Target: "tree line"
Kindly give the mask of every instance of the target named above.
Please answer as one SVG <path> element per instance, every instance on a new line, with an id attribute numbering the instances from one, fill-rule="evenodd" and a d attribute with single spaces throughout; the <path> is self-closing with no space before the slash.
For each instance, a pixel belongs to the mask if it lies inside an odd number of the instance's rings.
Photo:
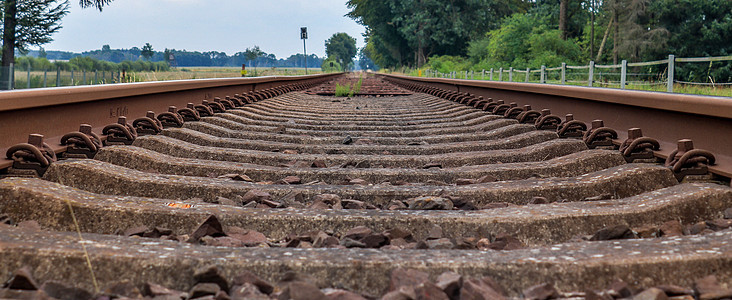
<path id="1" fill-rule="evenodd" d="M 557 66 L 561 63 L 584 65 L 591 60 L 599 64 L 615 64 L 623 60 L 634 62 L 666 59 L 670 53 L 679 57 L 732 56 L 732 1 L 726 0 L 462 0 L 458 1 L 434 0 L 402 1 L 348 0 L 349 16 L 366 27 L 366 46 L 362 51 L 378 65 L 384 67 L 428 67 L 445 71 L 499 68 L 538 68 L 542 65 Z M 701 64 L 687 64 L 677 65 L 676 73 L 680 78 L 699 81 L 711 78 L 717 81 L 732 81 L 732 63 L 714 63 L 717 65 Z"/>
<path id="2" fill-rule="evenodd" d="M 179 67 L 200 66 L 221 66 L 238 67 L 242 65 L 262 67 L 304 67 L 304 54 L 295 54 L 285 58 L 278 58 L 273 54 L 269 54 L 260 50 L 256 53 L 257 46 L 250 48 L 250 52 L 244 51 L 229 55 L 224 52 L 214 51 L 192 51 L 169 49 L 162 51 L 154 51 L 151 44 L 147 44 L 141 48 L 135 47 L 128 49 L 111 49 L 109 45 L 103 45 L 101 49 L 86 51 L 79 53 L 60 51 L 32 50 L 27 53 L 28 56 L 43 58 L 50 60 L 69 60 L 78 56 L 116 63 L 141 60 L 155 62 L 169 62 Z M 308 68 L 320 68 L 323 59 L 314 54 L 309 54 L 308 59 Z M 149 52 L 146 57 L 143 53 L 148 45 Z M 175 62 L 170 61 L 170 53 L 174 56 Z"/>

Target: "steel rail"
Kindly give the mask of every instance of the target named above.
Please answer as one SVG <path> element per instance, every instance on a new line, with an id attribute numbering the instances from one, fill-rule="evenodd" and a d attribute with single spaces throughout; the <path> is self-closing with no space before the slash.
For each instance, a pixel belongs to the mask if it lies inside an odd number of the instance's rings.
<path id="1" fill-rule="evenodd" d="M 202 100 L 211 100 L 215 97 L 233 96 L 237 94 L 295 83 L 302 83 L 340 75 L 340 73 L 318 75 L 212 79 L 183 80 L 69 87 L 33 89 L 0 92 L 0 159 L 0 170 L 12 166 L 12 161 L 5 158 L 5 151 L 13 145 L 27 141 L 29 135 L 34 133 L 43 134 L 47 143 L 59 154 L 67 149 L 59 144 L 61 137 L 65 134 L 79 129 L 79 125 L 83 123 L 92 125 L 94 132 L 99 134 L 104 126 L 115 122 L 119 116 L 126 116 L 129 122 L 144 115 L 149 111 L 159 113 L 167 111 L 169 106 L 186 107 L 187 103 L 200 104 Z"/>
<path id="2" fill-rule="evenodd" d="M 621 143 L 627 138 L 627 130 L 631 128 L 641 128 L 644 135 L 658 140 L 662 148 L 654 153 L 658 157 L 664 159 L 675 149 L 679 139 L 692 139 L 695 148 L 711 151 L 717 158 L 715 165 L 708 167 L 712 173 L 732 179 L 732 98 L 613 89 L 606 88 L 527 83 L 486 81 L 415 77 L 389 74 L 381 74 L 384 76 L 399 80 L 430 85 L 435 87 L 469 93 L 497 100 L 503 100 L 507 103 L 516 102 L 519 106 L 530 105 L 537 111 L 548 107 L 553 114 L 563 117 L 571 112 L 575 119 L 589 123 L 597 119 L 603 120 L 605 126 L 615 129 L 619 135 L 616 143 Z"/>

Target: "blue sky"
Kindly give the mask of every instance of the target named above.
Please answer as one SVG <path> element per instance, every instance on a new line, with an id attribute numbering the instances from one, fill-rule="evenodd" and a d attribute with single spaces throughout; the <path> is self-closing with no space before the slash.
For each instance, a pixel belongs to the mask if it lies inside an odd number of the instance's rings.
<path id="1" fill-rule="evenodd" d="M 241 0 L 115 0 L 101 12 L 93 9 L 80 9 L 77 0 L 70 0 L 70 12 L 63 20 L 63 28 L 53 36 L 54 41 L 43 46 L 47 50 L 58 50 L 78 52 L 100 48 L 107 43 L 114 49 L 140 47 L 149 42 L 157 52 L 169 48 L 193 51 L 223 51 L 230 55 L 257 44 L 265 52 L 274 54 L 279 58 L 285 58 L 291 54 L 302 53 L 303 45 L 299 37 L 300 27 L 308 26 L 307 52 L 325 56 L 324 41 L 336 32 L 345 32 L 357 39 L 357 46 L 362 48 L 364 27 L 344 16 L 348 11 L 344 0 L 326 0 L 306 1 L 284 0 L 259 1 Z"/>

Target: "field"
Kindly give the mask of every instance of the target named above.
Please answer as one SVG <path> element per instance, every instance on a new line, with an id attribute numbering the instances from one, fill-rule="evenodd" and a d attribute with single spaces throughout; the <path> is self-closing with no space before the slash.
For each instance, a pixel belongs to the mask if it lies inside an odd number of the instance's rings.
<path id="1" fill-rule="evenodd" d="M 53 71 L 46 72 L 42 71 L 31 71 L 29 75 L 28 71 L 15 71 L 15 89 L 24 89 L 29 88 L 28 79 L 30 75 L 30 88 L 85 85 L 96 84 L 126 82 L 137 82 L 160 81 L 194 79 L 213 78 L 224 78 L 241 77 L 240 68 L 232 67 L 180 67 L 169 71 L 155 72 L 130 72 L 125 74 L 123 78 L 116 72 L 84 72 L 78 71 L 72 72 L 66 71 L 60 72 L 57 82 L 57 73 Z M 305 68 L 256 68 L 258 69 L 249 68 L 247 71 L 247 77 L 258 76 L 284 76 L 305 75 Z M 308 68 L 308 74 L 317 74 L 323 72 L 318 68 Z"/>

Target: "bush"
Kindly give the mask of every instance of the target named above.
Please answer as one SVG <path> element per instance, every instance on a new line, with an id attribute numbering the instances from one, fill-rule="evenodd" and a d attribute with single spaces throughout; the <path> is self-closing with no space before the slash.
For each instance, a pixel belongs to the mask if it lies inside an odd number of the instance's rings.
<path id="1" fill-rule="evenodd" d="M 21 71 L 27 71 L 29 65 L 32 70 L 55 70 L 59 68 L 63 71 L 119 71 L 125 70 L 129 72 L 162 71 L 169 71 L 170 67 L 167 62 L 152 62 L 140 60 L 134 61 L 124 61 L 117 63 L 95 59 L 90 57 L 82 56 L 77 56 L 72 58 L 68 61 L 59 61 L 51 62 L 45 58 L 38 58 L 27 56 L 16 57 L 15 69 Z"/>
<path id="2" fill-rule="evenodd" d="M 327 59 L 322 62 L 321 68 L 323 72 L 338 72 L 342 71 L 342 66 L 336 61 L 335 57 L 328 57 Z"/>
<path id="3" fill-rule="evenodd" d="M 435 70 L 442 73 L 448 73 L 454 71 L 464 71 L 470 69 L 470 62 L 466 59 L 462 57 L 458 56 L 451 56 L 446 55 L 442 56 L 434 56 L 429 59 L 427 64 L 431 70 Z"/>

